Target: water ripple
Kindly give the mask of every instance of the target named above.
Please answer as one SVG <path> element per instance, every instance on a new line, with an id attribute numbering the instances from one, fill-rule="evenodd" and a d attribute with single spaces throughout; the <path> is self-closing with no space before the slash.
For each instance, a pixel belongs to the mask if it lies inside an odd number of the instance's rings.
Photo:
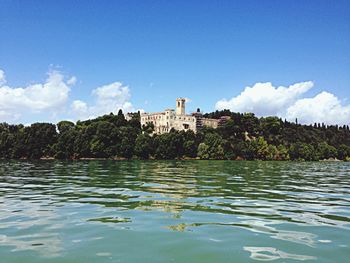
<path id="1" fill-rule="evenodd" d="M 123 162 L 107 161 L 87 161 L 69 162 L 47 161 L 30 162 L 26 161 L 0 161 L 0 253 L 23 251 L 34 251 L 43 257 L 61 257 L 70 251 L 69 243 L 78 250 L 87 242 L 103 242 L 95 237 L 118 239 L 118 235 L 111 235 L 115 230 L 142 235 L 149 230 L 152 235 L 168 235 L 179 232 L 184 238 L 189 232 L 195 240 L 206 240 L 211 242 L 207 249 L 217 248 L 217 256 L 223 247 L 230 251 L 230 245 L 235 244 L 236 249 L 250 253 L 249 257 L 254 260 L 271 260 L 286 259 L 298 261 L 319 259 L 324 247 L 332 248 L 340 257 L 348 248 L 343 245 L 349 243 L 350 229 L 350 163 L 312 163 L 266 162 L 194 161 L 127 161 Z M 111 252 L 91 251 L 92 255 L 104 258 L 113 257 Z M 172 245 L 181 247 L 181 237 L 177 242 L 173 241 Z M 235 238 L 238 233 L 244 239 L 238 242 Z M 264 244 L 272 244 L 264 247 L 256 244 L 259 240 Z M 164 245 L 160 240 L 152 240 L 159 246 Z M 291 251 L 282 248 L 287 244 Z M 104 230 L 104 226 L 114 231 Z M 103 237 L 98 234 L 103 231 Z"/>

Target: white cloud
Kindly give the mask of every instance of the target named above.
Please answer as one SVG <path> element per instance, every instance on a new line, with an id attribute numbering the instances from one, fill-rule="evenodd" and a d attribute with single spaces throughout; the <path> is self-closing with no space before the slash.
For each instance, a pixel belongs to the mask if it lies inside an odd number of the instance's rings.
<path id="1" fill-rule="evenodd" d="M 287 109 L 286 116 L 289 119 L 293 119 L 298 118 L 298 121 L 302 123 L 321 123 L 323 122 L 327 124 L 350 124 L 350 105 L 343 106 L 339 100 L 336 96 L 330 93 L 326 92 L 322 92 L 312 98 L 306 98 L 298 100 L 296 103 Z"/>
<path id="2" fill-rule="evenodd" d="M 95 102 L 93 105 L 89 105 L 81 100 L 77 100 L 72 103 L 71 107 L 72 111 L 72 115 L 79 119 L 84 119 L 93 118 L 101 115 L 111 113 L 109 112 L 117 113 L 118 109 L 122 109 L 124 113 L 128 112 L 135 111 L 135 110 L 131 102 L 129 101 L 131 96 L 130 91 L 128 87 L 119 82 L 115 82 L 110 84 L 99 87 L 93 90 L 92 94 L 95 98 Z"/>
<path id="3" fill-rule="evenodd" d="M 253 112 L 262 116 L 269 115 L 280 115 L 281 110 L 285 110 L 288 106 L 292 105 L 299 97 L 313 87 L 313 82 L 310 81 L 306 82 L 297 83 L 288 87 L 274 87 L 270 82 L 264 83 L 257 83 L 252 87 L 246 87 L 241 93 L 241 94 L 229 100 L 223 99 L 217 102 L 215 107 L 219 110 L 225 109 L 229 109 L 236 112 Z"/>
<path id="4" fill-rule="evenodd" d="M 1 86 L 6 83 L 5 72 L 4 71 L 0 69 L 0 86 Z"/>
<path id="5" fill-rule="evenodd" d="M 11 120 L 15 121 L 19 119 L 21 115 L 17 113 L 12 113 L 2 110 L 0 110 L 0 122 L 3 122 L 5 120 Z"/>
<path id="6" fill-rule="evenodd" d="M 310 90 L 315 84 L 310 81 L 293 84 L 288 87 L 274 87 L 270 82 L 264 83 L 257 83 L 251 87 L 246 87 L 239 95 L 228 100 L 224 99 L 217 102 L 215 106 L 217 110 L 228 109 L 235 112 L 252 112 L 259 116 L 277 116 L 291 120 L 298 118 L 299 123 L 306 123 L 323 122 L 329 124 L 350 124 L 350 105 L 343 106 L 338 98 L 333 94 L 326 92 L 321 93 L 312 98 L 303 98 L 306 92 Z"/>
<path id="7" fill-rule="evenodd" d="M 64 81 L 64 77 L 60 72 L 52 70 L 48 73 L 48 77 L 44 83 L 35 84 L 24 87 L 15 88 L 5 85 L 5 73 L 0 69 L 0 109 L 2 120 L 6 120 L 11 121 L 19 118 L 22 114 L 29 113 L 51 112 L 52 113 L 63 109 L 68 98 L 70 90 L 70 85 Z"/>
<path id="8" fill-rule="evenodd" d="M 95 101 L 92 104 L 81 100 L 75 100 L 69 105 L 71 86 L 76 85 L 77 79 L 74 75 L 67 79 L 58 71 L 54 70 L 49 71 L 46 81 L 43 83 L 34 84 L 23 87 L 11 87 L 6 84 L 5 72 L 0 69 L 0 122 L 5 121 L 12 123 L 17 122 L 23 122 L 27 123 L 29 119 L 35 121 L 57 121 L 63 119 L 81 120 L 95 117 L 112 112 L 116 114 L 120 108 L 125 112 L 136 111 L 130 101 L 130 91 L 127 86 L 123 86 L 121 82 L 116 82 L 96 88 L 92 91 L 92 95 Z"/>
<path id="9" fill-rule="evenodd" d="M 75 85 L 77 80 L 78 79 L 74 76 L 72 76 L 67 82 L 68 85 Z"/>
<path id="10" fill-rule="evenodd" d="M 89 114 L 88 111 L 88 107 L 86 103 L 80 100 L 76 100 L 72 102 L 71 108 L 73 113 L 78 116 L 85 116 L 85 117 Z"/>

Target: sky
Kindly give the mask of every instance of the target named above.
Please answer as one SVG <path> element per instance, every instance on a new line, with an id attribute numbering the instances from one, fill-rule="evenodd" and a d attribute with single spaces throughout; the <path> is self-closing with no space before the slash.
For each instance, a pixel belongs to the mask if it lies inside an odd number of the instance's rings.
<path id="1" fill-rule="evenodd" d="M 55 123 L 64 119 L 76 121 L 94 117 L 122 109 L 126 112 L 140 110 L 151 112 L 175 107 L 175 98 L 180 97 L 189 98 L 185 108 L 188 113 L 199 108 L 204 112 L 225 109 L 241 112 L 252 112 L 259 116 L 269 116 L 274 115 L 303 123 L 324 122 L 328 124 L 350 124 L 350 1 L 335 0 L 251 1 L 222 0 L 160 1 L 78 1 L 0 0 L 0 122 L 27 124 L 46 121 Z"/>

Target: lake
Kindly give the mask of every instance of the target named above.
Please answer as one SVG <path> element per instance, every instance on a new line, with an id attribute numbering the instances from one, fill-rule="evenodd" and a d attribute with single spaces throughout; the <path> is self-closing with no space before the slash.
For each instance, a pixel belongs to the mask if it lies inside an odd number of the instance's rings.
<path id="1" fill-rule="evenodd" d="M 316 162 L 206 161 L 12 161 L 0 160 L 0 261 L 5 263 L 18 262 L 195 262 L 255 262 L 262 261 L 285 262 L 350 262 L 350 162 Z"/>

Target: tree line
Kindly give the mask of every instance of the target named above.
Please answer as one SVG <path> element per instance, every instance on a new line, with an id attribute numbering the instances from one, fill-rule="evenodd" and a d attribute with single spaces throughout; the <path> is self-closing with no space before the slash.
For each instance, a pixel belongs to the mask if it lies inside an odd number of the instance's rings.
<path id="1" fill-rule="evenodd" d="M 139 113 L 134 113 L 131 120 L 127 121 L 120 109 L 117 115 L 112 113 L 93 119 L 75 123 L 68 121 L 60 121 L 57 125 L 49 123 L 35 123 L 29 126 L 0 123 L 0 158 L 9 158 L 18 159 L 23 158 L 34 159 L 45 158 L 68 159 L 93 158 L 177 159 L 186 158 L 247 160 L 294 160 L 315 161 L 333 158 L 350 161 L 350 133 L 349 126 L 327 125 L 318 122 L 312 125 L 302 125 L 297 122 L 290 122 L 277 117 L 265 117 L 259 118 L 251 113 L 236 113 L 226 110 L 205 114 L 204 117 L 217 118 L 224 116 L 230 116 L 229 120 L 216 129 L 204 127 L 196 133 L 192 131 L 180 131 L 172 130 L 168 133 L 160 135 L 152 135 L 154 127 L 151 123 L 141 127 Z"/>

